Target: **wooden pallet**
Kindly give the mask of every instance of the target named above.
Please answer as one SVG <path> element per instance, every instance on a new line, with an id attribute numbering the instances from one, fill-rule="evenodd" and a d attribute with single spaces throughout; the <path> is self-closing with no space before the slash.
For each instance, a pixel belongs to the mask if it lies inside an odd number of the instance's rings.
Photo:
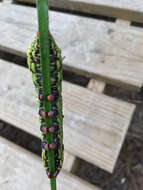
<path id="1" fill-rule="evenodd" d="M 53 8 L 55 8 L 72 11 L 89 14 L 97 14 L 111 17 L 129 20 L 132 21 L 143 22 L 143 4 L 142 0 L 120 0 L 116 1 L 110 0 L 49 0 L 50 4 Z M 14 2 L 20 2 L 25 3 L 23 2 L 30 3 L 34 3 L 35 5 L 35 0 L 14 0 Z"/>
<path id="2" fill-rule="evenodd" d="M 97 78 L 106 82 L 120 86 L 125 88 L 139 91 L 143 83 L 142 44 L 143 32 L 137 30 L 133 27 L 122 27 L 122 25 L 107 22 L 95 19 L 87 18 L 65 14 L 51 11 L 50 13 L 51 23 L 51 29 L 54 36 L 61 48 L 64 56 L 66 56 L 64 63 L 64 69 L 68 70 L 97 79 Z M 0 49 L 22 56 L 26 57 L 26 51 L 37 29 L 36 16 L 36 9 L 34 8 L 14 5 L 0 5 L 0 18 L 1 16 L 0 24 L 4 26 L 0 28 L 1 38 Z M 67 27 L 60 27 L 65 25 L 65 22 Z M 9 14 L 5 13 L 9 12 Z"/>
<path id="3" fill-rule="evenodd" d="M 68 174 L 76 168 L 77 162 L 76 157 L 79 157 L 100 167 L 112 173 L 114 168 L 130 122 L 135 107 L 134 105 L 100 94 L 104 91 L 105 83 L 114 84 L 121 87 L 138 91 L 141 89 L 143 81 L 143 74 L 142 53 L 141 49 L 142 45 L 141 41 L 143 36 L 143 31 L 130 26 L 130 23 L 117 19 L 117 23 L 112 23 L 95 19 L 80 17 L 51 11 L 52 24 L 51 26 L 52 32 L 66 57 L 63 69 L 94 78 L 89 81 L 88 89 L 74 85 L 70 83 L 64 82 L 64 110 L 65 114 L 64 129 L 66 150 L 64 167 L 67 171 L 67 180 L 79 180 L 79 184 L 75 184 L 75 189 L 80 186 L 85 190 L 88 184 L 86 184 L 74 175 Z M 9 123 L 39 138 L 39 124 L 36 111 L 35 99 L 35 95 L 29 73 L 26 69 L 0 59 L 0 69 L 3 73 L 0 77 L 1 80 L 7 76 L 0 91 L 0 119 Z M 3 27 L 0 28 L 1 37 L 0 42 L 0 49 L 20 56 L 25 57 L 27 48 L 31 41 L 36 31 L 37 26 L 36 21 L 36 13 L 35 8 L 6 4 L 0 4 L 0 23 Z M 136 15 L 139 15 L 139 10 L 132 9 L 128 10 L 125 6 L 124 2 L 118 1 L 118 6 L 113 3 L 111 5 L 109 0 L 105 5 L 104 1 L 71 0 L 52 0 L 53 7 L 82 12 L 83 13 L 102 14 L 115 17 L 138 21 Z M 132 16 L 126 16 L 128 12 L 133 12 Z M 67 188 L 65 183 L 61 189 Z M 19 110 L 18 115 L 15 115 L 16 110 Z M 7 146 L 8 141 L 4 141 L 5 146 Z M 66 23 L 67 27 L 61 27 Z M 91 189 L 99 189 L 92 186 Z M 15 0 L 24 2 L 26 0 Z M 27 102 L 27 97 L 31 97 Z M 19 166 L 20 171 L 23 169 Z M 23 152 L 21 148 L 19 152 Z M 122 10 L 120 5 L 123 5 Z"/>

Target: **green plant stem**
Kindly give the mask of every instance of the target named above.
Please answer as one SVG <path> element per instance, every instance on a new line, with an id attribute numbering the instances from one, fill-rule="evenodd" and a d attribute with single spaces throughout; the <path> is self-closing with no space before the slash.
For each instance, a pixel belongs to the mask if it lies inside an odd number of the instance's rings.
<path id="1" fill-rule="evenodd" d="M 39 32 L 40 50 L 40 61 L 42 68 L 42 73 L 43 91 L 43 97 L 45 97 L 50 94 L 51 94 L 51 86 L 50 63 L 50 54 L 49 35 L 49 26 L 48 11 L 49 7 L 48 4 L 48 0 L 39 0 L 37 1 L 38 15 L 38 20 Z M 49 149 L 48 154 L 49 168 L 50 174 L 53 174 L 55 170 L 54 157 L 54 151 Z M 51 110 L 52 106 L 51 107 L 51 102 L 49 101 L 44 100 L 44 111 L 46 112 Z M 50 179 L 51 185 L 51 190 L 56 190 L 56 180 L 53 178 Z M 47 134 L 47 138 L 48 144 L 52 143 L 53 141 L 53 134 L 49 134 L 51 133 Z M 45 122 L 47 127 L 51 125 L 52 123 L 52 119 L 47 117 Z"/>

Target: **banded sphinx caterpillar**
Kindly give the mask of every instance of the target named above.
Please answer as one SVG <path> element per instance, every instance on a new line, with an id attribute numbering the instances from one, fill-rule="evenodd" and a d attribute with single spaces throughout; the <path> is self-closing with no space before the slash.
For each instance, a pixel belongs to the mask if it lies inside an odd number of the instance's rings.
<path id="1" fill-rule="evenodd" d="M 56 178 L 61 169 L 62 168 L 64 155 L 63 154 L 64 149 L 63 144 L 63 124 L 62 103 L 62 94 L 61 96 L 62 90 L 62 60 L 61 51 L 58 47 L 53 38 L 51 34 L 49 32 L 50 57 L 50 72 L 51 78 L 47 79 L 51 81 L 51 94 L 47 94 L 47 96 L 43 98 L 42 73 L 41 71 L 40 54 L 39 33 L 37 33 L 37 37 L 35 37 L 31 45 L 28 50 L 27 54 L 28 60 L 28 66 L 30 70 L 32 78 L 35 88 L 37 96 L 37 102 L 39 110 L 39 115 L 41 135 L 42 144 L 41 142 L 42 150 L 42 160 L 47 174 L 49 178 Z M 48 152 L 51 150 L 55 151 L 54 152 L 54 161 L 55 169 L 54 173 L 50 173 L 49 166 Z M 52 106 L 52 109 L 47 112 L 44 112 L 43 105 L 44 100 L 45 101 L 50 101 Z M 48 133 L 52 133 L 54 138 L 54 141 L 49 144 L 48 145 L 47 139 L 47 135 Z M 46 126 L 45 119 L 47 117 L 52 119 L 52 125 L 48 126 Z"/>

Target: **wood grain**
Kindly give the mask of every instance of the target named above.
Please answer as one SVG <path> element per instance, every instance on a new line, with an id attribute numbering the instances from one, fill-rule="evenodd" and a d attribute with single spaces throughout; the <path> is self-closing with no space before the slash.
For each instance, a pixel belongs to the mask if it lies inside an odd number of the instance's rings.
<path id="1" fill-rule="evenodd" d="M 114 99 L 105 95 L 94 92 L 94 93 L 86 89 L 76 85 L 67 82 L 63 82 L 64 117 L 64 131 L 65 149 L 76 156 L 81 158 L 102 168 L 110 172 L 112 172 L 119 154 L 120 150 L 126 134 L 135 106 L 129 103 Z M 0 119 L 5 121 L 24 130 L 33 135 L 40 137 L 39 128 L 38 114 L 38 110 L 35 104 L 35 93 L 30 76 L 28 69 L 0 60 L 0 73 L 1 71 L 0 80 L 2 81 L 0 91 Z"/>
<path id="2" fill-rule="evenodd" d="M 143 42 L 142 43 L 143 35 L 143 31 L 138 31 L 133 27 L 123 27 L 118 24 L 101 21 L 95 19 L 87 18 L 54 12 L 50 12 L 51 24 L 51 30 L 65 57 L 64 64 L 64 69 L 68 70 L 97 79 L 129 89 L 140 91 L 143 83 L 143 66 L 142 62 L 143 58 L 142 50 Z M 26 56 L 26 52 L 29 45 L 30 44 L 37 29 L 36 16 L 36 9 L 28 7 L 12 5 L 0 5 L 0 24 L 4 27 L 0 27 L 1 38 L 0 41 L 0 49 L 22 56 Z"/>
<path id="3" fill-rule="evenodd" d="M 50 5 L 55 8 L 65 9 L 71 11 L 86 13 L 91 14 L 96 14 L 108 16 L 118 18 L 136 21 L 141 22 L 143 22 L 143 4 L 142 0 L 117 0 L 119 1 L 111 0 L 50 0 Z M 16 2 L 20 2 L 35 3 L 35 0 L 15 0 Z"/>
<path id="4" fill-rule="evenodd" d="M 27 190 L 31 189 L 36 190 L 41 190 L 50 189 L 49 179 L 47 177 L 41 162 L 41 159 L 35 155 L 23 149 L 1 137 L 0 138 L 0 158 L 1 156 L 0 163 L 0 186 L 2 190 Z M 81 189 L 86 190 L 100 190 L 100 189 L 96 187 L 67 172 L 63 171 L 59 174 L 59 175 L 57 179 L 57 186 L 59 190 L 77 190 Z"/>

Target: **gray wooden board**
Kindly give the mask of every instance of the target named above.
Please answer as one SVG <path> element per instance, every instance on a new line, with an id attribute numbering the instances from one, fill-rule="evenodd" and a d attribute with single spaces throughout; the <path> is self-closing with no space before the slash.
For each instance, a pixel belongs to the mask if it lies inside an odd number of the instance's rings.
<path id="1" fill-rule="evenodd" d="M 67 82 L 63 82 L 64 117 L 64 131 L 65 149 L 71 153 L 112 173 L 118 156 L 127 131 L 135 106 L 132 104 L 121 101 L 96 92 L 93 93 L 85 88 Z M 39 128 L 38 113 L 38 109 L 36 109 L 35 97 L 35 93 L 30 76 L 30 72 L 25 68 L 0 60 L 0 80 L 2 81 L 0 91 L 0 119 L 12 124 L 36 136 L 40 137 Z"/>
<path id="2" fill-rule="evenodd" d="M 108 83 L 119 85 L 128 89 L 138 90 L 142 87 L 143 81 L 143 62 L 142 64 L 143 56 L 142 50 L 143 42 L 142 43 L 143 35 L 143 31 L 136 30 L 134 27 L 123 27 L 118 24 L 110 23 L 104 21 L 65 14 L 54 12 L 50 12 L 51 26 L 51 31 L 62 50 L 64 56 L 66 56 L 64 63 L 64 69 L 72 71 L 98 79 L 106 81 Z M 0 32 L 1 36 L 0 41 L 0 49 L 22 56 L 26 56 L 26 51 L 36 32 L 37 26 L 36 9 L 28 7 L 13 5 L 0 5 L 0 25 L 1 23 Z"/>
<path id="3" fill-rule="evenodd" d="M 111 0 L 49 0 L 52 7 L 57 8 L 66 9 L 66 10 L 82 12 L 82 13 L 97 14 L 118 18 L 126 19 L 136 21 L 143 22 L 143 1 L 141 0 L 117 0 L 119 1 Z M 15 0 L 16 2 L 20 2 L 35 3 L 35 0 Z"/>
<path id="4" fill-rule="evenodd" d="M 3 190 L 41 190 L 50 189 L 50 186 L 48 177 L 47 177 L 43 167 L 40 158 L 35 155 L 23 149 L 1 137 L 0 138 L 0 189 Z M 67 172 L 63 171 L 62 170 L 57 179 L 57 186 L 59 190 L 77 190 L 81 189 L 86 190 L 100 190 L 100 189 L 92 185 L 73 175 Z"/>

